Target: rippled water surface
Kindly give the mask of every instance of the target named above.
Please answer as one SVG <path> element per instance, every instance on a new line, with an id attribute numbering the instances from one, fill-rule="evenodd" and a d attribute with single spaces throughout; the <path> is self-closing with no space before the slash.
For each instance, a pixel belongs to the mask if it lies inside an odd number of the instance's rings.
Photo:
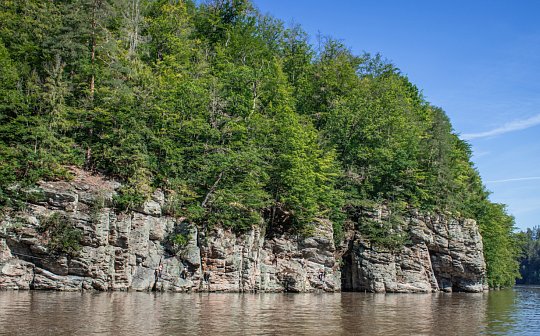
<path id="1" fill-rule="evenodd" d="M 73 293 L 30 291 L 16 292 L 12 291 L 0 292 L 0 335 L 7 335 L 183 335 L 212 335 L 225 334 L 262 335 L 507 335 L 540 335 L 540 287 L 518 287 L 514 289 L 477 294 L 454 293 L 450 294 L 376 294 L 354 293 L 328 294 L 213 294 L 131 293 Z"/>

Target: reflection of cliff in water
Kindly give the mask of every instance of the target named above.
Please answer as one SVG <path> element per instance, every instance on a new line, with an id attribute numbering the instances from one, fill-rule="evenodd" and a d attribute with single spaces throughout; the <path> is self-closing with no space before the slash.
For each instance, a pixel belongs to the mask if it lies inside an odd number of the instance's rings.
<path id="1" fill-rule="evenodd" d="M 341 299 L 342 321 L 344 322 L 341 327 L 345 334 L 390 335 L 478 335 L 483 329 L 488 293 L 473 294 L 467 293 L 438 293 L 422 295 L 418 294 L 377 294 L 343 293 Z M 347 323 L 353 315 L 360 320 L 353 324 Z"/>
<path id="2" fill-rule="evenodd" d="M 347 293 L 321 294 L 230 294 L 198 293 L 194 294 L 119 292 L 110 293 L 22 291 L 0 291 L 0 334 L 78 335 L 99 334 L 114 334 L 120 336 L 137 334 L 152 335 L 226 335 L 230 334 L 303 335 L 485 335 L 540 335 L 540 290 L 528 287 L 514 290 L 496 291 L 475 294 L 467 293 L 401 294 Z"/>

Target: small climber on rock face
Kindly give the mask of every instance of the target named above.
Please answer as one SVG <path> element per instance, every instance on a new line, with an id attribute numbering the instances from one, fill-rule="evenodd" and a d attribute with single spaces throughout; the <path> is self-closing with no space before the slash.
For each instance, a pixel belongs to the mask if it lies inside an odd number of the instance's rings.
<path id="1" fill-rule="evenodd" d="M 186 279 L 188 272 L 186 266 L 183 266 L 181 272 L 180 271 L 180 276 L 182 279 Z"/>
<path id="2" fill-rule="evenodd" d="M 210 290 L 210 280 L 211 274 L 209 270 L 208 269 L 204 269 L 203 274 L 203 281 L 207 284 L 207 288 L 209 292 Z"/>
<path id="3" fill-rule="evenodd" d="M 325 280 L 326 272 L 322 267 L 319 271 L 318 277 L 320 281 L 324 281 Z"/>

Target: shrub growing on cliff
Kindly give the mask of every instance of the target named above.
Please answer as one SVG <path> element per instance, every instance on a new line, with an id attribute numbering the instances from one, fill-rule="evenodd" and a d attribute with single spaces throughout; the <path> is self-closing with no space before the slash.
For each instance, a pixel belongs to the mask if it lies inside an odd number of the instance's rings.
<path id="1" fill-rule="evenodd" d="M 73 221 L 67 216 L 56 212 L 48 216 L 40 217 L 40 225 L 38 230 L 43 236 L 50 251 L 58 253 L 65 253 L 71 256 L 76 256 L 82 248 L 80 243 L 82 238 L 83 231 L 75 227 Z"/>
<path id="2" fill-rule="evenodd" d="M 362 211 L 354 216 L 357 218 L 356 228 L 361 233 L 363 238 L 369 240 L 372 246 L 388 249 L 392 251 L 399 251 L 405 244 L 410 243 L 409 235 L 407 231 L 405 220 L 402 215 L 404 210 L 394 205 L 388 206 L 389 212 L 379 219 L 374 218 L 369 214 Z M 375 208 L 372 208 L 367 211 L 373 213 Z"/>
<path id="3" fill-rule="evenodd" d="M 171 253 L 176 254 L 183 250 L 188 244 L 190 240 L 192 234 L 190 231 L 188 225 L 183 227 L 176 227 L 175 231 L 174 231 L 167 235 L 166 239 L 166 243 L 167 248 Z"/>
<path id="4" fill-rule="evenodd" d="M 321 39 L 317 49 L 309 44 L 307 35 L 298 27 L 286 28 L 282 22 L 257 12 L 248 0 L 172 1 L 137 0 L 133 2 L 115 0 L 25 1 L 0 0 L 0 207 L 12 199 L 9 189 L 13 184 L 31 185 L 40 179 L 66 179 L 66 164 L 100 172 L 124 182 L 114 201 L 119 209 L 134 209 L 146 200 L 158 186 L 172 196 L 164 211 L 204 227 L 220 225 L 243 231 L 260 224 L 308 233 L 314 218 L 332 219 L 336 235 L 340 236 L 342 222 L 355 220 L 352 215 L 367 201 L 375 204 L 400 203 L 427 210 L 459 211 L 462 215 L 479 219 L 484 239 L 490 280 L 493 284 L 508 284 L 515 273 L 515 254 L 510 246 L 512 232 L 508 225 L 498 224 L 501 217 L 484 215 L 490 207 L 480 176 L 472 164 L 470 147 L 455 134 L 443 110 L 428 104 L 419 91 L 398 68 L 378 55 L 354 55 L 345 45 L 334 39 Z M 374 242 L 397 247 L 405 241 L 390 223 L 381 226 L 365 224 L 360 229 Z"/>

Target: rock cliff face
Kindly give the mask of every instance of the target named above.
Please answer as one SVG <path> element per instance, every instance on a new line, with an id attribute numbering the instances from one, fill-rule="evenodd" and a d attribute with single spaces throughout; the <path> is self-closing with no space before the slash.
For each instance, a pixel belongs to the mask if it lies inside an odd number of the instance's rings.
<path id="1" fill-rule="evenodd" d="M 393 292 L 413 292 L 454 291 L 479 292 L 488 289 L 485 283 L 485 266 L 482 241 L 475 221 L 467 219 L 463 220 L 457 220 L 437 215 L 433 216 L 423 216 L 416 214 L 402 223 L 411 240 L 397 251 L 392 251 L 372 245 L 356 232 L 351 233 L 346 251 L 343 256 L 343 291 Z M 381 209 L 371 215 L 372 219 L 381 221 L 385 215 Z"/>
<path id="2" fill-rule="evenodd" d="M 485 266 L 482 254 L 482 243 L 475 221 L 416 216 L 405 223 L 412 241 L 398 251 L 385 251 L 373 247 L 352 229 L 338 249 L 334 244 L 332 225 L 327 221 L 320 221 L 311 237 L 300 237 L 286 233 L 267 232 L 263 225 L 241 234 L 221 228 L 199 230 L 184 219 L 164 215 L 165 197 L 159 190 L 139 209 L 120 213 L 108 206 L 121 184 L 80 170 L 74 170 L 75 178 L 71 181 L 42 182 L 37 188 L 20 191 L 27 200 L 25 209 L 4 212 L 0 225 L 0 289 L 101 290 L 215 291 L 236 292 L 262 291 L 273 292 L 298 292 L 355 290 L 381 292 L 428 292 L 440 290 L 480 291 L 484 289 Z M 82 232 L 79 251 L 71 254 L 54 252 L 51 248 L 52 236 L 42 227 L 51 218 L 68 222 Z"/>

